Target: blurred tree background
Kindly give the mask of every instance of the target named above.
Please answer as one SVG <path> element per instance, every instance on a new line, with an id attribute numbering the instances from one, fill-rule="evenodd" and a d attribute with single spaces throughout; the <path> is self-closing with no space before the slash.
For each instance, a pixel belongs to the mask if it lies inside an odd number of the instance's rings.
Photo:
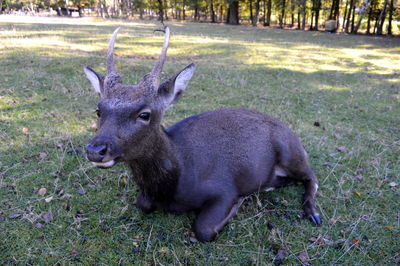
<path id="1" fill-rule="evenodd" d="M 395 0 L 0 0 L 0 14 L 56 14 L 60 16 L 99 16 L 105 18 L 126 18 L 157 19 L 163 21 L 174 20 L 219 23 L 225 23 L 234 25 L 243 24 L 255 26 L 269 26 L 302 30 L 325 30 L 331 32 L 341 31 L 354 34 L 361 33 L 381 35 L 383 34 L 392 35 L 399 32 L 397 25 L 400 18 L 400 4 Z"/>

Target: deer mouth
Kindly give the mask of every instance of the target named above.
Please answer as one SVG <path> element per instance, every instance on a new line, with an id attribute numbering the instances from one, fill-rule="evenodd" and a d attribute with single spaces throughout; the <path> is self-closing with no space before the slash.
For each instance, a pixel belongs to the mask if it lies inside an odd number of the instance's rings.
<path id="1" fill-rule="evenodd" d="M 113 159 L 114 160 L 110 160 L 106 162 L 92 162 L 93 165 L 100 168 L 110 168 L 116 164 L 117 162 L 117 161 Z"/>

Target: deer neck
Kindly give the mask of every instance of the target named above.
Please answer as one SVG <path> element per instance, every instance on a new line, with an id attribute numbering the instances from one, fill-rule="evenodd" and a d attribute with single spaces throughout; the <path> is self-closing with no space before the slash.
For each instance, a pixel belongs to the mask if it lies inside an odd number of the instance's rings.
<path id="1" fill-rule="evenodd" d="M 130 168 L 133 174 L 133 178 L 146 198 L 153 201 L 161 203 L 166 203 L 172 200 L 175 193 L 179 177 L 179 166 L 174 152 L 173 145 L 163 128 L 160 126 L 159 130 L 152 139 L 152 148 L 148 155 L 128 162 Z"/>

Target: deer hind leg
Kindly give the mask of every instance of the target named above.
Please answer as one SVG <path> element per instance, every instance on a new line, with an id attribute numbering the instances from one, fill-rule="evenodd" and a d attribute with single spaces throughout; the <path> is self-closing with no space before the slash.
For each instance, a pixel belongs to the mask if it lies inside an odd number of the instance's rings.
<path id="1" fill-rule="evenodd" d="M 232 217 L 236 215 L 237 211 L 244 200 L 244 198 L 239 198 L 237 201 L 232 203 L 232 200 L 220 199 L 216 199 L 206 203 L 201 210 L 199 215 L 194 225 L 194 229 L 196 237 L 199 241 L 212 241 L 216 236 L 228 222 Z"/>
<path id="2" fill-rule="evenodd" d="M 304 179 L 303 182 L 305 189 L 305 191 L 303 197 L 303 207 L 306 215 L 314 225 L 321 225 L 321 219 L 317 209 L 315 205 L 315 201 L 316 195 L 318 188 L 318 181 L 311 169 L 310 172 Z"/>
<path id="3" fill-rule="evenodd" d="M 318 188 L 318 180 L 317 178 L 308 164 L 305 152 L 304 153 L 304 157 L 299 156 L 297 160 L 284 160 L 289 158 L 282 158 L 285 159 L 281 161 L 283 168 L 285 168 L 288 173 L 288 177 L 297 182 L 303 183 L 305 190 L 303 197 L 303 207 L 306 215 L 314 225 L 320 225 L 322 222 L 315 203 L 316 195 Z"/>

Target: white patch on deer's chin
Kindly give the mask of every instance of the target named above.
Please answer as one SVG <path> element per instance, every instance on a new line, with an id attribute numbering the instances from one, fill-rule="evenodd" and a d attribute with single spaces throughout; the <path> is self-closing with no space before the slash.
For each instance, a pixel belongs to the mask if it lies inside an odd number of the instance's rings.
<path id="1" fill-rule="evenodd" d="M 109 168 L 116 164 L 115 160 L 111 160 L 107 162 L 93 162 L 91 163 L 97 167 L 104 168 Z"/>

